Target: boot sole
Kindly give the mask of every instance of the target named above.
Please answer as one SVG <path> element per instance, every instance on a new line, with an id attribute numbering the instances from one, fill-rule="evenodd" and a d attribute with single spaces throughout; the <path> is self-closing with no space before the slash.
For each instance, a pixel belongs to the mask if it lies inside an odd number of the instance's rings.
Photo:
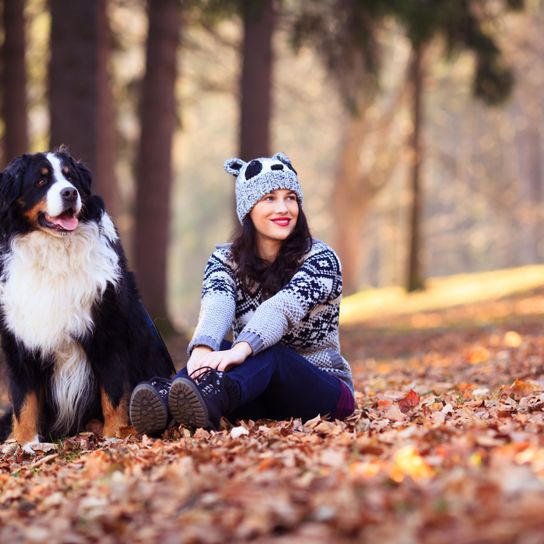
<path id="1" fill-rule="evenodd" d="M 168 420 L 168 412 L 167 408 L 161 400 L 153 386 L 146 384 L 139 384 L 134 390 L 131 396 L 129 407 L 129 411 L 130 421 L 138 433 L 143 434 L 152 434 L 161 432 L 165 430 Z"/>
<path id="2" fill-rule="evenodd" d="M 214 428 L 210 422 L 207 407 L 195 383 L 186 378 L 177 378 L 173 382 L 169 392 L 168 401 L 169 409 L 176 424 L 180 424 L 188 427 L 201 428 Z"/>

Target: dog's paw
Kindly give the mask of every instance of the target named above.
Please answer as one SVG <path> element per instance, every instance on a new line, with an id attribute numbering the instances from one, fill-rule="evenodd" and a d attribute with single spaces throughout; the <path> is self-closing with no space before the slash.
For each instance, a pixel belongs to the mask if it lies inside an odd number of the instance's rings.
<path id="1" fill-rule="evenodd" d="M 22 450 L 26 453 L 30 455 L 35 455 L 36 453 L 35 449 L 38 444 L 40 444 L 38 435 L 35 438 L 28 442 L 22 445 Z"/>
<path id="2" fill-rule="evenodd" d="M 53 443 L 45 442 L 41 442 L 37 436 L 34 439 L 22 445 L 22 450 L 26 453 L 30 455 L 34 455 L 38 452 L 46 453 L 57 449 L 57 445 Z"/>

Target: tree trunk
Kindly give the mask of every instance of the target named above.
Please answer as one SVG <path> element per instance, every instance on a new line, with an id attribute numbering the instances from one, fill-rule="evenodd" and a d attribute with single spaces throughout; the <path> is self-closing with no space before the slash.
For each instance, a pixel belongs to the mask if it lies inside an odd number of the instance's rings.
<path id="1" fill-rule="evenodd" d="M 408 226 L 409 232 L 407 278 L 406 288 L 408 292 L 424 289 L 424 280 L 422 266 L 422 217 L 423 207 L 421 187 L 421 177 L 422 151 L 421 132 L 423 121 L 423 50 L 422 46 L 414 46 L 413 54 L 411 62 L 410 78 L 412 82 L 413 100 L 413 130 L 411 138 L 412 169 L 411 176 L 411 202 L 409 212 L 409 221 Z"/>
<path id="2" fill-rule="evenodd" d="M 338 156 L 335 181 L 332 197 L 332 210 L 335 228 L 335 247 L 342 263 L 344 294 L 351 294 L 359 288 L 365 243 L 361 244 L 361 236 L 368 208 L 373 198 L 379 193 L 392 177 L 399 163 L 400 148 L 394 142 L 398 141 L 399 130 L 394 121 L 407 95 L 408 86 L 406 76 L 393 95 L 382 104 L 377 104 L 374 89 L 368 89 L 360 99 L 357 105 L 358 116 L 346 113 L 340 124 L 343 134 Z M 364 149 L 373 155 L 373 161 L 362 166 L 360 158 Z"/>
<path id="3" fill-rule="evenodd" d="M 362 249 L 360 239 L 364 215 L 370 196 L 364 185 L 364 181 L 361 176 L 360 153 L 366 133 L 365 126 L 364 111 L 356 118 L 351 116 L 343 123 L 345 130 L 340 148 L 332 197 L 332 208 L 335 226 L 335 248 L 342 264 L 344 295 L 355 293 L 359 285 L 362 256 Z"/>
<path id="4" fill-rule="evenodd" d="M 141 130 L 137 162 L 137 185 L 134 242 L 134 257 L 139 286 L 145 303 L 152 317 L 163 331 L 168 332 L 170 327 L 167 315 L 167 259 L 170 223 L 170 195 L 172 179 L 172 144 L 177 115 L 175 88 L 177 73 L 177 51 L 180 38 L 181 15 L 179 0 L 153 0 L 148 3 L 149 25 L 146 54 L 146 68 L 142 89 L 140 119 Z"/>
<path id="5" fill-rule="evenodd" d="M 543 193 L 542 189 L 543 177 L 542 158 L 541 154 L 542 142 L 541 131 L 539 123 L 539 117 L 535 115 L 528 115 L 525 130 L 518 135 L 523 143 L 523 163 L 521 181 L 521 186 L 525 211 L 523 215 L 523 222 L 521 226 L 523 234 L 520 244 L 521 257 L 524 264 L 541 262 L 540 244 L 542 238 L 543 228 L 542 211 Z"/>
<path id="6" fill-rule="evenodd" d="M 243 23 L 244 33 L 242 51 L 241 95 L 240 112 L 240 158 L 247 160 L 270 154 L 270 125 L 272 106 L 271 98 L 273 57 L 272 38 L 275 22 L 273 0 L 263 0 L 259 2 L 252 0 L 245 0 L 243 7 Z"/>
<path id="7" fill-rule="evenodd" d="M 25 46 L 25 39 L 24 0 L 6 0 L 3 4 L 4 43 L 2 49 L 2 79 L 3 97 L 2 112 L 5 125 L 4 142 L 4 162 L 8 162 L 15 157 L 29 150 L 27 112 Z"/>
<path id="8" fill-rule="evenodd" d="M 114 169 L 115 141 L 113 104 L 109 82 L 108 66 L 111 40 L 106 12 L 106 0 L 50 0 L 52 20 L 51 25 L 51 57 L 49 73 L 49 92 L 51 125 L 50 144 L 51 149 L 65 143 L 75 157 L 85 162 L 93 172 L 94 192 L 102 196 L 110 213 L 116 217 L 119 210 L 119 196 Z"/>

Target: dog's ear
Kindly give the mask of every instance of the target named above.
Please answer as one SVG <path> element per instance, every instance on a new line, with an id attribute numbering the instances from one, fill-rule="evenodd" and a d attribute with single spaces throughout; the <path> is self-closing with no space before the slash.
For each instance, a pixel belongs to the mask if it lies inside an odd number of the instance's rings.
<path id="1" fill-rule="evenodd" d="M 84 163 L 80 161 L 74 161 L 76 169 L 80 178 L 82 188 L 87 196 L 91 195 L 92 175 L 91 170 Z"/>
<path id="2" fill-rule="evenodd" d="M 0 210 L 4 211 L 5 209 L 9 207 L 20 197 L 22 190 L 22 181 L 28 160 L 29 155 L 24 154 L 18 157 L 9 163 L 6 167 L 0 174 Z"/>

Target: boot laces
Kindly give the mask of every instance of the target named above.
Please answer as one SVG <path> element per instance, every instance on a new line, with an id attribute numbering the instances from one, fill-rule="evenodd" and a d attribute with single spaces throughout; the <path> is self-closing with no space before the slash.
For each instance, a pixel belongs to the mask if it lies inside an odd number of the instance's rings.
<path id="1" fill-rule="evenodd" d="M 192 372 L 189 376 L 198 386 L 201 393 L 204 397 L 209 397 L 218 395 L 222 392 L 223 386 L 222 382 L 223 372 L 210 367 L 202 367 Z M 197 372 L 201 372 L 198 376 L 193 377 Z"/>

